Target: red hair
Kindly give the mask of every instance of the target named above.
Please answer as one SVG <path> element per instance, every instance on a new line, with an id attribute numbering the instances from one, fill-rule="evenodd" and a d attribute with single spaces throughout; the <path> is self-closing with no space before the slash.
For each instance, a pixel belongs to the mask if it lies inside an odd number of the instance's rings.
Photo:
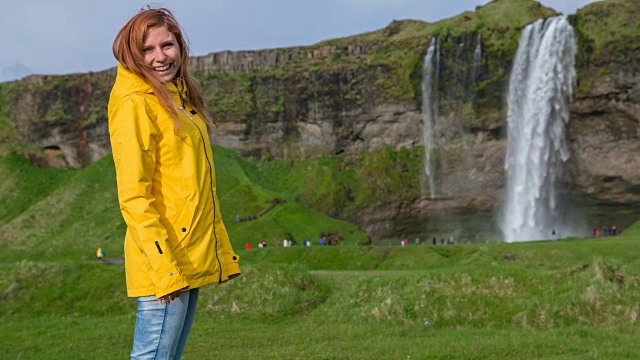
<path id="1" fill-rule="evenodd" d="M 176 84 L 187 88 L 178 90 L 185 91 L 185 99 L 201 116 L 209 126 L 213 126 L 211 119 L 204 107 L 204 101 L 197 83 L 187 72 L 189 56 L 188 45 L 180 26 L 171 11 L 165 8 L 156 9 L 143 9 L 131 18 L 121 29 L 115 37 L 112 48 L 114 56 L 123 67 L 139 76 L 150 84 L 163 107 L 167 110 L 173 119 L 176 126 L 176 130 L 180 128 L 174 102 L 171 95 L 159 77 L 145 64 L 143 51 L 144 43 L 148 35 L 148 29 L 165 26 L 174 35 L 179 46 L 180 50 L 181 65 L 175 76 L 183 81 Z"/>

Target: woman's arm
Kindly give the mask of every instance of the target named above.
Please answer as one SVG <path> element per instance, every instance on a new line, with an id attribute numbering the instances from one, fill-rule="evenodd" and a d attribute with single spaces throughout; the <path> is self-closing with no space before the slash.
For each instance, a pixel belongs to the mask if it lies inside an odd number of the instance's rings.
<path id="1" fill-rule="evenodd" d="M 156 208 L 156 199 L 152 191 L 156 164 L 156 142 L 159 132 L 154 123 L 155 115 L 144 99 L 128 97 L 122 100 L 111 112 L 109 120 L 109 129 L 116 171 L 119 204 L 122 214 L 132 238 L 145 259 L 149 275 L 156 289 L 156 296 L 160 298 L 190 286 L 178 267 L 169 242 L 167 231 L 160 221 L 160 216 Z"/>

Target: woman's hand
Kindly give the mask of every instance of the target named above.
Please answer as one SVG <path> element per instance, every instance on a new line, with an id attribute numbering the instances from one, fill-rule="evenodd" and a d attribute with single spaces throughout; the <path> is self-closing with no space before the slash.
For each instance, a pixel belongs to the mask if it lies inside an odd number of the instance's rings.
<path id="1" fill-rule="evenodd" d="M 168 306 L 172 300 L 173 301 L 178 298 L 179 298 L 181 292 L 185 291 L 189 289 L 190 288 L 186 287 L 178 290 L 168 294 L 160 298 L 158 298 L 158 303 L 162 303 L 163 299 Z"/>

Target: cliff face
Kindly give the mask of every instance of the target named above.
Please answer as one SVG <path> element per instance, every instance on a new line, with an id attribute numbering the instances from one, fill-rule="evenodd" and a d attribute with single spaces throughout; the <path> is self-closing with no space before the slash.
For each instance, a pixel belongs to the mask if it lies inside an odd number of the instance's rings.
<path id="1" fill-rule="evenodd" d="M 2 84 L 4 105 L 8 110 L 12 131 L 10 135 L 2 134 L 3 138 L 19 144 L 18 148 L 27 148 L 22 150 L 36 163 L 47 166 L 77 168 L 94 162 L 110 152 L 108 128 L 106 109 L 109 95 L 115 74 L 115 69 L 99 73 L 58 76 L 34 75 L 19 81 Z"/>
<path id="2" fill-rule="evenodd" d="M 432 199 L 423 178 L 421 189 L 388 196 L 382 201 L 365 201 L 350 209 L 332 210 L 332 214 L 356 222 L 374 238 L 407 232 L 417 224 L 432 221 L 441 215 L 489 211 L 501 204 L 504 184 L 506 93 L 512 61 L 522 27 L 535 20 L 556 14 L 531 0 L 495 0 L 473 12 L 432 24 L 415 21 L 394 21 L 386 29 L 351 37 L 327 41 L 314 46 L 258 51 L 216 53 L 192 59 L 191 71 L 199 78 L 218 129 L 212 142 L 238 150 L 245 155 L 260 158 L 293 159 L 325 155 L 351 156 L 389 149 L 396 151 L 423 146 L 422 63 L 431 39 L 440 41 L 438 80 L 433 87 L 439 105 L 434 124 L 435 195 Z M 571 155 L 564 181 L 573 193 L 603 203 L 633 203 L 640 200 L 639 132 L 640 104 L 640 0 L 611 0 L 590 5 L 569 18 L 579 36 L 578 84 L 571 107 L 570 133 Z M 21 142 L 49 150 L 33 158 L 51 165 L 78 167 L 92 162 L 109 152 L 106 107 L 114 70 L 98 73 L 56 77 L 34 76 L 18 82 L 3 84 L 4 97 L 9 104 L 11 124 Z M 407 177 L 424 178 L 420 166 Z"/>
<path id="3" fill-rule="evenodd" d="M 570 128 L 573 156 L 570 162 L 572 184 L 577 192 L 588 195 L 603 202 L 620 203 L 634 203 L 640 199 L 640 160 L 637 155 L 640 148 L 639 134 L 640 110 L 640 0 L 598 2 L 580 11 L 573 20 L 574 26 L 580 34 L 578 62 L 578 90 L 571 107 L 571 117 Z"/>

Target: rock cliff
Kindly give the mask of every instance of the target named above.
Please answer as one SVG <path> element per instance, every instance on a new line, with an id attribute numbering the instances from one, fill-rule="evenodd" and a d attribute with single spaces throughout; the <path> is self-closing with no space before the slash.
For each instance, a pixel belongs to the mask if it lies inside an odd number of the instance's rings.
<path id="1" fill-rule="evenodd" d="M 465 213 L 482 213 L 485 219 L 501 203 L 504 184 L 506 93 L 512 61 L 524 25 L 557 14 L 532 0 L 496 0 L 475 10 L 433 24 L 410 20 L 392 22 L 384 29 L 350 37 L 330 40 L 312 46 L 270 50 L 215 53 L 192 59 L 191 71 L 199 78 L 218 130 L 212 142 L 239 150 L 243 155 L 259 158 L 294 159 L 318 156 L 346 156 L 423 147 L 422 62 L 432 38 L 440 41 L 438 79 L 434 86 L 439 103 L 434 125 L 435 197 L 429 197 L 422 179 L 422 190 L 407 191 L 343 210 L 333 210 L 332 214 L 357 223 L 374 238 L 407 233 L 427 222 L 433 228 L 447 228 L 436 220 L 445 215 L 465 223 Z M 570 133 L 571 153 L 564 182 L 574 195 L 600 203 L 632 204 L 640 200 L 640 161 L 636 155 L 640 147 L 640 0 L 610 0 L 589 5 L 568 18 L 579 36 L 578 82 L 571 108 Z M 92 162 L 109 152 L 106 105 L 115 70 L 98 73 L 61 76 L 32 76 L 17 82 L 1 84 L 14 134 L 36 161 L 55 166 L 79 167 Z M 408 177 L 423 178 L 422 166 L 417 166 Z"/>

